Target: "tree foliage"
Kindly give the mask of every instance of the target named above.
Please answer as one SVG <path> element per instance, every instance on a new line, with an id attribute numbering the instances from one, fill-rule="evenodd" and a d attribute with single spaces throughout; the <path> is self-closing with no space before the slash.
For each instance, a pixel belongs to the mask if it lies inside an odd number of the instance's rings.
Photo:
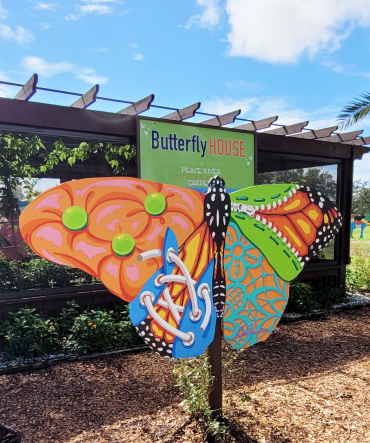
<path id="1" fill-rule="evenodd" d="M 259 173 L 257 178 L 258 184 L 268 184 L 291 183 L 295 183 L 297 184 L 311 187 L 320 191 L 331 200 L 335 201 L 336 197 L 337 185 L 336 181 L 330 172 L 323 168 L 319 167 L 315 168 L 295 169 L 262 173 Z"/>
<path id="2" fill-rule="evenodd" d="M 55 141 L 52 150 L 46 148 L 41 138 L 37 135 L 20 134 L 8 132 L 0 132 L 0 181 L 1 215 L 9 219 L 16 210 L 17 206 L 17 189 L 24 184 L 32 197 L 32 186 L 31 177 L 39 177 L 51 170 L 59 163 L 66 162 L 71 166 L 80 161 L 86 161 L 99 152 L 103 152 L 107 162 L 111 167 L 114 174 L 125 175 L 125 164 L 136 157 L 136 147 L 130 144 L 122 145 L 118 143 L 94 141 L 83 142 L 73 148 L 68 148 L 62 140 Z"/>
<path id="3" fill-rule="evenodd" d="M 352 215 L 357 216 L 363 216 L 370 213 L 370 181 L 364 181 L 358 180 L 354 182 L 353 188 L 352 209 Z"/>
<path id="4" fill-rule="evenodd" d="M 344 107 L 341 113 L 338 118 L 340 125 L 340 129 L 344 130 L 352 126 L 359 121 L 364 119 L 370 112 L 370 93 L 366 92 L 368 93 L 361 94 L 360 97 L 353 100 L 347 105 Z"/>

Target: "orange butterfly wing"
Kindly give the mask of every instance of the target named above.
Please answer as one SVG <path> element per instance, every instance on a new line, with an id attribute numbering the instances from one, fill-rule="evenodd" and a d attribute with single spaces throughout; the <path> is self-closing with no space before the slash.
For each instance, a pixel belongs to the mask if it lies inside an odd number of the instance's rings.
<path id="1" fill-rule="evenodd" d="M 46 191 L 27 206 L 20 219 L 20 229 L 25 240 L 38 255 L 56 263 L 76 267 L 100 279 L 112 293 L 127 301 L 133 300 L 138 294 L 145 283 L 162 265 L 162 258 L 154 258 L 140 263 L 137 256 L 148 250 L 162 248 L 166 228 L 170 227 L 181 245 L 203 222 L 203 206 L 204 196 L 199 192 L 132 178 L 94 178 L 68 182 Z M 87 214 L 88 219 L 87 226 L 79 230 L 73 231 L 66 226 L 63 216 L 70 207 L 77 208 L 83 214 Z M 134 247 L 131 253 L 126 256 L 117 255 L 112 241 L 121 234 L 125 234 L 133 239 Z M 151 199 L 160 194 L 164 200 L 164 211 L 157 215 L 149 214 Z"/>

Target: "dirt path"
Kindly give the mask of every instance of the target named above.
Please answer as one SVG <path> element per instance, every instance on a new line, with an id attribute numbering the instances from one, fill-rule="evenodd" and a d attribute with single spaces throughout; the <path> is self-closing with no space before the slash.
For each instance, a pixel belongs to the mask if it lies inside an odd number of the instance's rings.
<path id="1" fill-rule="evenodd" d="M 229 415 L 235 423 L 228 441 L 268 443 L 345 442 L 370 442 L 370 307 L 357 311 L 349 311 L 317 321 L 304 321 L 289 325 L 281 325 L 268 341 L 239 353 L 229 368 L 226 383 L 225 401 L 229 406 Z M 172 374 L 173 363 L 147 351 L 143 354 L 119 356 L 78 363 L 65 363 L 52 368 L 31 373 L 0 377 L 0 422 L 21 431 L 24 443 L 53 442 L 57 443 L 140 442 L 203 442 L 204 437 L 200 426 L 190 421 L 178 405 L 181 399 Z M 251 398 L 250 402 L 244 401 L 248 394 Z"/>

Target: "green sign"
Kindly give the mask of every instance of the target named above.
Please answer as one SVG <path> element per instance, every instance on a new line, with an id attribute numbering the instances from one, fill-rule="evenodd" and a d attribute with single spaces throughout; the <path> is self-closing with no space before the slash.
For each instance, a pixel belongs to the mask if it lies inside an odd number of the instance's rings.
<path id="1" fill-rule="evenodd" d="M 140 118 L 139 123 L 139 141 L 141 178 L 157 182 L 192 188 L 207 188 L 209 179 L 219 174 L 225 181 L 229 191 L 254 186 L 254 136 L 240 131 L 231 131 L 219 129 L 199 127 L 187 124 L 168 123 Z"/>

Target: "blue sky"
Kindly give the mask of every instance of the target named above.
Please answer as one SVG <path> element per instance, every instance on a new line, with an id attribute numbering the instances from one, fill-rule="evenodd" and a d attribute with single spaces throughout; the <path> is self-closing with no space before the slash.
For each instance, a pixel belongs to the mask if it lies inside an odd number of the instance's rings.
<path id="1" fill-rule="evenodd" d="M 308 120 L 310 129 L 335 125 L 338 113 L 349 100 L 370 89 L 370 0 L 309 0 L 166 0 L 65 0 L 61 1 L 37 0 L 1 0 L 0 5 L 0 79 L 24 84 L 34 72 L 39 73 L 39 86 L 84 93 L 96 83 L 100 84 L 100 96 L 136 101 L 154 92 L 156 104 L 181 108 L 201 100 L 201 111 L 219 114 L 241 108 L 243 117 L 253 119 L 279 115 L 278 123 L 287 124 Z M 31 100 L 66 105 L 74 101 L 74 97 L 38 91 Z M 355 179 L 370 179 L 370 154 L 355 165 Z M 90 108 L 115 112 L 122 109 L 122 105 L 99 101 Z M 0 85 L 0 96 L 13 97 L 19 89 Z M 370 118 L 353 129 L 365 129 L 364 136 L 370 136 Z M 160 116 L 166 113 L 150 110 L 149 115 Z"/>

